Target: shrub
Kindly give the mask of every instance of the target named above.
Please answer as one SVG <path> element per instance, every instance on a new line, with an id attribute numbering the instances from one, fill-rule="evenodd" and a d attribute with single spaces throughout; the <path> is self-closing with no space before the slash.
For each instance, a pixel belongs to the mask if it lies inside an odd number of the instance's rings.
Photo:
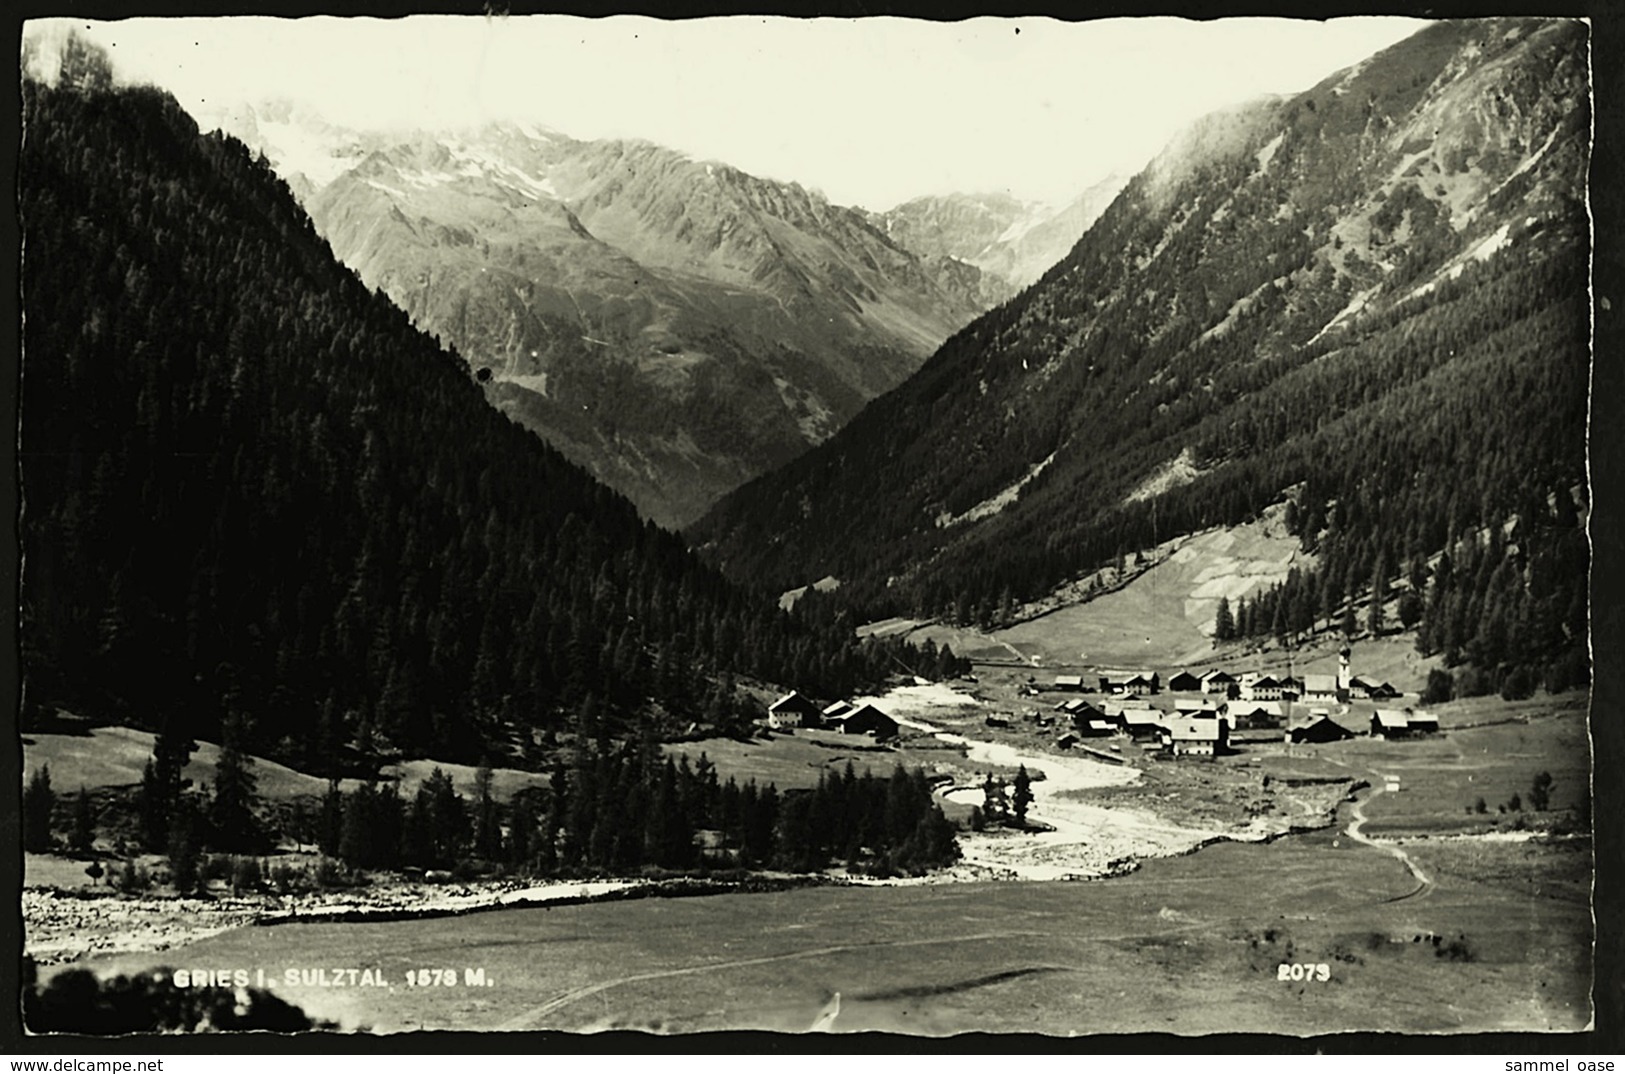
<path id="1" fill-rule="evenodd" d="M 349 886 L 350 879 L 339 862 L 334 859 L 323 856 L 319 858 L 315 866 L 314 879 L 318 886 L 326 888 Z"/>
<path id="2" fill-rule="evenodd" d="M 224 855 L 204 855 L 198 867 L 198 878 L 205 883 L 216 880 L 227 881 L 231 880 L 233 869 L 233 862 L 230 856 Z"/>
<path id="3" fill-rule="evenodd" d="M 271 866 L 268 879 L 272 888 L 279 894 L 291 894 L 309 889 L 309 876 L 304 870 L 286 863 L 279 862 Z"/>
<path id="4" fill-rule="evenodd" d="M 1554 782 L 1549 772 L 1543 771 L 1534 776 L 1529 792 L 1529 803 L 1531 808 L 1537 811 L 1544 812 L 1549 808 L 1551 792 Z"/>
<path id="5" fill-rule="evenodd" d="M 1454 676 L 1448 671 L 1436 667 L 1430 671 L 1421 699 L 1422 704 L 1438 704 L 1452 700 L 1454 696 Z"/>
<path id="6" fill-rule="evenodd" d="M 119 874 L 118 883 L 120 890 L 127 892 L 144 892 L 150 887 L 152 880 L 147 870 L 140 866 L 133 860 L 127 860 Z"/>
<path id="7" fill-rule="evenodd" d="M 1501 683 L 1500 696 L 1507 701 L 1528 699 L 1535 693 L 1535 677 L 1526 665 L 1517 665 L 1507 672 Z"/>
<path id="8" fill-rule="evenodd" d="M 231 883 L 234 890 L 245 890 L 256 891 L 262 887 L 262 874 L 259 861 L 253 857 L 242 857 L 234 860 L 231 872 Z"/>
<path id="9" fill-rule="evenodd" d="M 1445 943 L 1435 945 L 1435 956 L 1452 962 L 1471 962 L 1476 961 L 1476 953 L 1471 944 L 1463 934 Z"/>

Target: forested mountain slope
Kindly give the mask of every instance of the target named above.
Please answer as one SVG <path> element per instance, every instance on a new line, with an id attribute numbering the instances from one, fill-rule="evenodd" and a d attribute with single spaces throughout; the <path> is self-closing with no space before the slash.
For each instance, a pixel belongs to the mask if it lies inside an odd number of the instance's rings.
<path id="1" fill-rule="evenodd" d="M 947 257 L 914 254 L 889 240 L 858 210 L 833 205 L 815 193 L 642 141 L 583 141 L 528 124 L 495 123 L 476 129 L 399 133 L 343 131 L 304 110 L 272 105 L 223 114 L 222 126 L 258 147 L 296 182 L 318 229 L 345 263 L 486 374 L 488 398 L 669 527 L 690 522 L 727 490 L 823 440 L 875 396 L 901 382 L 951 333 L 990 305 L 978 269 Z"/>
<path id="2" fill-rule="evenodd" d="M 561 725 L 569 712 L 598 709 L 627 729 L 732 723 L 744 703 L 733 677 L 751 676 L 833 695 L 876 680 L 893 659 L 830 624 L 810 626 L 740 592 L 617 495 L 487 404 L 471 371 L 337 261 L 281 180 L 234 138 L 202 134 L 170 96 L 153 89 L 114 90 L 104 60 L 72 48 L 60 87 L 25 81 L 20 182 L 24 318 L 20 448 L 23 562 L 21 624 L 26 721 L 56 705 L 212 738 L 226 716 L 246 718 L 255 748 L 319 771 L 377 748 L 468 759 Z"/>
<path id="3" fill-rule="evenodd" d="M 958 332 L 904 386 L 874 402 L 828 444 L 728 497 L 690 533 L 729 571 L 787 588 L 829 574 L 842 580 L 841 596 L 872 611 L 995 621 L 1012 605 L 1171 536 L 1241 521 L 1289 496 L 1297 530 L 1319 563 L 1281 601 L 1287 631 L 1374 587 L 1425 585 L 1423 643 L 1485 667 L 1583 660 L 1586 623 L 1585 461 L 1588 361 L 1588 223 L 1584 201 L 1590 126 L 1586 26 L 1565 20 L 1499 19 L 1439 23 L 1293 98 L 1263 100 L 1207 117 L 1136 177 L 1069 255 L 1029 291 Z"/>

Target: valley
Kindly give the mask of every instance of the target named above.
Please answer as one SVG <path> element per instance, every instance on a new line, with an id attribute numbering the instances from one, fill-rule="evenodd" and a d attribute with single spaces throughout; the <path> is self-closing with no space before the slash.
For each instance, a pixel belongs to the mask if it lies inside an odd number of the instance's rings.
<path id="1" fill-rule="evenodd" d="M 1465 795 L 1516 790 L 1539 765 L 1556 774 L 1555 819 L 1585 794 L 1584 697 L 1557 698 L 1546 704 L 1440 706 L 1442 734 L 1435 742 L 1356 741 L 1290 749 L 1258 741 L 1219 761 L 1164 760 L 1126 745 L 1129 767 L 1067 757 L 1027 730 L 989 732 L 983 718 L 1026 696 L 983 677 L 969 693 L 906 686 L 879 699 L 911 724 L 953 727 L 962 748 L 943 751 L 936 732 L 909 730 L 899 753 L 831 750 L 828 765 L 940 757 L 951 773 L 1024 763 L 1047 775 L 1035 783 L 1034 833 L 965 834 L 963 862 L 923 881 L 868 881 L 831 875 L 832 886 L 624 900 L 613 883 L 396 888 L 259 907 L 260 924 L 230 927 L 229 897 L 194 904 L 221 924 L 179 928 L 168 950 L 114 949 L 42 971 L 87 964 L 103 975 L 203 965 L 251 968 L 279 981 L 287 966 L 367 966 L 386 987 L 274 986 L 274 991 L 344 1028 L 697 1032 L 718 1028 L 806 1031 L 1117 1033 L 1576 1030 L 1588 1022 L 1589 850 L 1552 823 L 1463 812 Z M 488 985 L 423 993 L 407 984 L 407 970 L 481 968 Z M 723 773 L 766 775 L 759 761 L 714 753 Z M 1325 980 L 1281 978 L 1282 965 L 1328 966 Z M 1428 877 L 1421 894 L 1395 847 Z M 801 732 L 762 745 L 770 755 L 804 738 Z M 1381 779 L 1398 773 L 1403 789 L 1384 795 Z M 93 937 L 97 929 L 80 918 L 72 934 Z M 412 924 L 389 921 L 389 906 L 411 915 Z M 117 906 L 119 899 L 80 900 L 78 906 Z"/>
<path id="2" fill-rule="evenodd" d="M 33 1031 L 269 1029 L 680 1034 L 708 1032 L 1097 1035 L 1572 1034 L 1595 1026 L 1593 784 L 1607 776 L 1593 742 L 1591 402 L 1590 25 L 1579 19 L 1434 20 L 1296 88 L 1200 111 L 1135 174 L 1107 174 L 1087 123 L 1066 130 L 1089 188 L 1046 198 L 934 180 L 885 211 L 833 202 L 811 180 L 668 147 L 610 123 L 580 139 L 556 130 L 491 103 L 422 125 L 330 120 L 316 107 L 222 95 L 212 112 L 119 69 L 116 55 L 62 20 L 25 39 L 19 206 L 24 242 L 19 444 L 23 1013 Z M 968 101 L 944 114 L 959 152 L 1003 159 Z M 877 117 L 846 107 L 852 156 L 874 171 L 885 153 L 855 137 Z M 996 97 L 967 54 L 955 79 Z"/>

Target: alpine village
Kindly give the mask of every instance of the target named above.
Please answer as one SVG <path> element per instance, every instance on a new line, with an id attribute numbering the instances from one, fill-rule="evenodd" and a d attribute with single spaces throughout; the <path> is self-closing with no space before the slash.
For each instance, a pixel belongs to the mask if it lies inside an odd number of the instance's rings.
<path id="1" fill-rule="evenodd" d="M 881 212 L 641 140 L 582 140 L 533 122 L 405 131 L 351 127 L 283 99 L 190 110 L 69 22 L 25 26 L 22 61 L 20 469 L 23 1017 L 29 1033 L 504 1031 L 1273 1034 L 1572 1032 L 1591 1024 L 1593 972 L 1588 513 L 1590 25 L 1566 18 L 1437 20 L 1301 92 L 1226 105 L 1185 129 L 1142 167 L 1045 206 L 995 194 L 923 195 Z"/>

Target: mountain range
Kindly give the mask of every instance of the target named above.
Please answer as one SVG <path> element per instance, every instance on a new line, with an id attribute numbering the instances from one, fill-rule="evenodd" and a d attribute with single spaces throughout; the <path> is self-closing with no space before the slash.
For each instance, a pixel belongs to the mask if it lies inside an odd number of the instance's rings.
<path id="1" fill-rule="evenodd" d="M 480 370 L 489 400 L 637 503 L 646 516 L 671 527 L 691 521 L 723 492 L 824 440 L 875 396 L 903 381 L 945 337 L 1010 291 L 1005 282 L 944 251 L 923 251 L 893 240 L 863 211 L 834 205 L 797 184 L 771 181 L 642 141 L 580 141 L 535 125 L 503 123 L 462 131 L 363 133 L 336 127 L 304 107 L 274 103 L 237 107 L 208 119 L 264 153 L 301 199 L 339 257 Z"/>
<path id="2" fill-rule="evenodd" d="M 954 334 L 918 372 L 813 451 L 728 495 L 689 534 L 731 574 L 781 591 L 831 576 L 842 599 L 867 611 L 997 623 L 1028 602 L 1179 534 L 1236 524 L 1286 500 L 1305 555 L 1282 601 L 1284 630 L 1301 627 L 1390 582 L 1428 589 L 1424 638 L 1450 657 L 1506 672 L 1506 631 L 1526 628 L 1522 651 L 1532 663 L 1584 649 L 1588 338 L 1586 177 L 1590 124 L 1586 25 L 1570 20 L 1493 19 L 1440 22 L 1295 96 L 1262 99 L 1213 113 L 1184 132 L 1128 184 L 1070 252 L 1023 293 Z M 1476 564 L 1473 579 L 1448 568 L 1464 559 Z"/>
<path id="3" fill-rule="evenodd" d="M 1118 194 L 1130 176 L 1113 173 L 1093 184 L 1071 202 L 1061 207 L 1019 199 L 1005 193 L 932 195 L 911 199 L 886 212 L 869 214 L 875 225 L 898 244 L 923 256 L 946 257 L 970 264 L 983 271 L 990 297 L 1000 302 L 1036 281 L 1046 269 L 1059 262 Z"/>

